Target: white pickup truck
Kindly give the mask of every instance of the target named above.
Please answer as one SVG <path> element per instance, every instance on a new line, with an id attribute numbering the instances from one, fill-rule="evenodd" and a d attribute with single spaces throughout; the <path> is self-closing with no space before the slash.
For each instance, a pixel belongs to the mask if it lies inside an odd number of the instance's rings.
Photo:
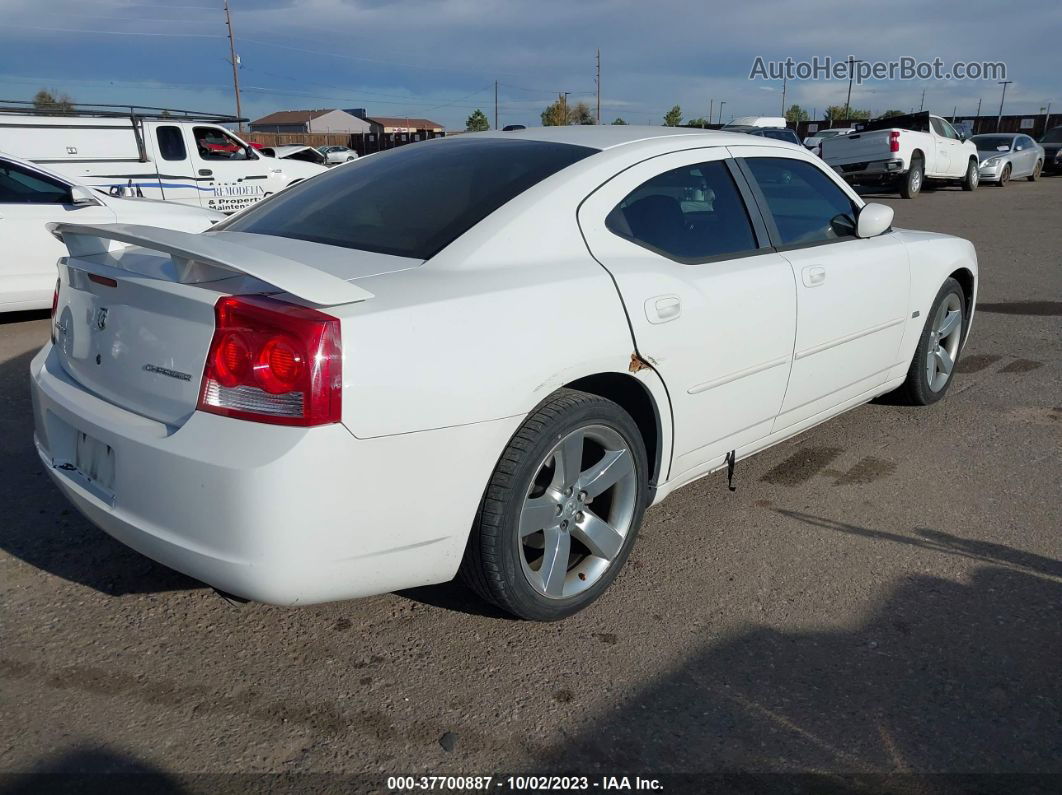
<path id="1" fill-rule="evenodd" d="M 959 133 L 943 118 L 924 112 L 858 124 L 854 133 L 825 139 L 822 143 L 822 158 L 852 185 L 873 184 L 896 185 L 903 198 L 912 198 L 918 194 L 927 180 L 959 182 L 965 191 L 977 188 L 979 160 L 975 144 Z"/>
<path id="2" fill-rule="evenodd" d="M 236 118 L 188 112 L 132 107 L 123 112 L 111 106 L 77 106 L 73 112 L 48 115 L 16 102 L 0 102 L 0 150 L 47 168 L 82 184 L 115 195 L 160 199 L 231 214 L 298 181 L 327 171 L 323 165 L 268 156 L 254 149 L 223 126 L 237 122 Z"/>

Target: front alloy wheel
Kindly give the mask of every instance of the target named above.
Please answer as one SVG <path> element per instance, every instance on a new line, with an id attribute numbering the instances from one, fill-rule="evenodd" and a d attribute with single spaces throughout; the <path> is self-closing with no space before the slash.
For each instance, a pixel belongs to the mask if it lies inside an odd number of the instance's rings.
<path id="1" fill-rule="evenodd" d="M 952 278 L 948 278 L 941 287 L 931 307 L 905 381 L 897 391 L 897 395 L 905 402 L 915 405 L 928 405 L 941 399 L 950 385 L 961 348 L 966 327 L 965 309 L 966 305 L 964 294 L 960 285 Z"/>
<path id="2" fill-rule="evenodd" d="M 518 617 L 535 620 L 557 620 L 581 610 L 603 593 L 621 569 L 633 544 L 648 498 L 648 467 L 645 446 L 639 428 L 629 414 L 617 404 L 599 396 L 563 388 L 546 399 L 529 415 L 500 457 L 477 514 L 460 571 L 462 579 L 482 597 Z"/>

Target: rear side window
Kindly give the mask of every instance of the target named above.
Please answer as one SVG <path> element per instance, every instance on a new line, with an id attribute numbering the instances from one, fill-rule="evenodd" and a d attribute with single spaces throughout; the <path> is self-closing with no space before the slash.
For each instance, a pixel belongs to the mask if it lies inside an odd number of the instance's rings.
<path id="1" fill-rule="evenodd" d="M 61 204 L 70 202 L 70 191 L 68 187 L 39 174 L 25 170 L 15 165 L 0 161 L 0 203 L 17 204 Z"/>
<path id="2" fill-rule="evenodd" d="M 365 157 L 294 186 L 213 228 L 307 240 L 332 245 L 426 260 L 505 203 L 556 172 L 599 151 L 591 148 L 546 142 L 484 138 L 469 138 L 417 143 Z"/>
<path id="3" fill-rule="evenodd" d="M 187 157 L 186 149 L 181 129 L 175 126 L 165 126 L 157 128 L 157 138 L 159 150 L 162 158 L 167 161 L 184 161 Z"/>
<path id="4" fill-rule="evenodd" d="M 856 209 L 850 198 L 818 167 L 800 160 L 784 158 L 747 158 L 745 162 L 766 203 L 775 225 L 782 245 L 801 245 L 833 241 L 854 237 Z"/>
<path id="5" fill-rule="evenodd" d="M 645 182 L 625 197 L 607 217 L 606 225 L 614 233 L 672 258 L 693 262 L 751 251 L 757 248 L 755 236 L 743 201 L 725 164 L 721 161 L 712 161 L 665 172 Z"/>

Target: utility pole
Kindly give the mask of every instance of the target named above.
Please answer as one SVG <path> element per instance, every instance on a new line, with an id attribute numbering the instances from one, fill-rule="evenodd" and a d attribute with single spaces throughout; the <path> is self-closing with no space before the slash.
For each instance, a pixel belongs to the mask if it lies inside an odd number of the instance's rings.
<path id="1" fill-rule="evenodd" d="M 854 75 L 853 68 L 854 63 L 861 62 L 863 61 L 860 59 L 855 59 L 850 55 L 848 59 L 849 82 L 845 108 L 845 120 L 847 121 L 850 116 L 850 102 Z"/>
<path id="2" fill-rule="evenodd" d="M 1050 128 L 1049 122 L 1051 114 L 1051 102 L 1049 101 L 1046 108 L 1046 112 L 1044 126 L 1044 135 Z"/>
<path id="3" fill-rule="evenodd" d="M 919 112 L 922 112 L 924 108 L 924 103 L 926 90 L 927 89 L 923 88 L 920 105 Z"/>
<path id="4" fill-rule="evenodd" d="M 229 0 L 224 0 L 224 7 L 230 47 L 230 61 L 232 66 L 234 87 L 236 108 L 236 114 L 238 118 L 242 118 L 240 94 L 238 75 L 239 60 L 235 48 L 233 31 L 229 6 Z M 242 131 L 242 120 L 238 124 L 238 131 Z"/>
<path id="5" fill-rule="evenodd" d="M 595 79 L 596 87 L 596 123 L 601 125 L 601 71 L 600 50 L 599 47 L 596 51 L 596 75 Z"/>
<path id="6" fill-rule="evenodd" d="M 1003 86 L 999 111 L 997 118 L 996 132 L 1000 131 L 1002 117 L 1005 97 L 1007 86 L 1015 81 L 1006 80 L 997 82 Z"/>
<path id="7" fill-rule="evenodd" d="M 954 125 L 957 112 L 957 105 L 953 106 L 953 113 L 951 119 L 951 123 Z"/>
<path id="8" fill-rule="evenodd" d="M 710 98 L 710 106 L 708 118 L 707 120 L 710 125 L 713 119 L 714 111 L 714 98 Z"/>
<path id="9" fill-rule="evenodd" d="M 719 122 L 722 126 L 723 114 L 723 106 L 727 103 L 721 99 L 719 107 L 720 108 L 719 113 Z"/>
<path id="10" fill-rule="evenodd" d="M 496 79 L 494 82 L 494 128 L 497 132 L 499 128 L 498 97 L 498 82 Z"/>
<path id="11" fill-rule="evenodd" d="M 781 100 L 781 115 L 785 118 L 786 106 L 787 77 L 787 75 L 783 75 L 783 88 Z"/>
<path id="12" fill-rule="evenodd" d="M 567 101 L 567 97 L 571 92 L 564 91 L 561 95 L 562 126 L 568 126 Z"/>

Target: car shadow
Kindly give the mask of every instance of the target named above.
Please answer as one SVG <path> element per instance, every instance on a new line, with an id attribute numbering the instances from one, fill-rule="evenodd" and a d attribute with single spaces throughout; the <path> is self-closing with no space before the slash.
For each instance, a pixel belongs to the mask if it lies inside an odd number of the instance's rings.
<path id="1" fill-rule="evenodd" d="M 25 310 L 19 311 L 0 313 L 0 326 L 47 319 L 50 314 L 50 310 Z"/>
<path id="2" fill-rule="evenodd" d="M 152 561 L 111 538 L 80 515 L 51 482 L 34 446 L 32 409 L 29 391 L 29 363 L 36 351 L 30 351 L 0 363 L 0 404 L 4 407 L 0 420 L 0 470 L 5 474 L 0 480 L 0 505 L 4 505 L 4 516 L 0 526 L 0 548 L 23 562 L 68 581 L 86 586 L 110 596 L 183 590 L 204 587 L 201 583 Z"/>
<path id="3" fill-rule="evenodd" d="M 644 770 L 659 774 L 698 774 L 703 778 L 686 780 L 703 791 L 766 792 L 949 792 L 1058 791 L 1062 680 L 1057 671 L 1062 645 L 1062 566 L 1059 561 L 1000 544 L 975 541 L 942 531 L 919 528 L 909 537 L 796 512 L 779 513 L 829 532 L 853 534 L 880 544 L 898 543 L 983 562 L 956 580 L 914 572 L 885 587 L 882 599 L 855 626 L 816 628 L 813 613 L 786 621 L 785 628 L 754 626 L 703 642 L 663 675 L 634 694 L 616 694 L 616 708 L 581 720 L 586 729 L 535 755 L 534 772 L 577 770 L 585 774 Z M 962 780 L 939 774 L 973 775 Z"/>
<path id="4" fill-rule="evenodd" d="M 474 616 L 505 620 L 514 622 L 521 620 L 485 601 L 456 579 L 450 582 L 436 585 L 405 589 L 395 592 L 396 595 L 425 605 Z"/>
<path id="5" fill-rule="evenodd" d="M 106 748 L 79 748 L 47 755 L 30 769 L 16 773 L 5 773 L 0 779 L 0 792 L 4 795 L 28 795 L 47 792 L 64 792 L 84 794 L 102 793 L 154 793 L 158 795 L 174 795 L 192 791 L 180 785 L 176 778 L 151 765 Z"/>

